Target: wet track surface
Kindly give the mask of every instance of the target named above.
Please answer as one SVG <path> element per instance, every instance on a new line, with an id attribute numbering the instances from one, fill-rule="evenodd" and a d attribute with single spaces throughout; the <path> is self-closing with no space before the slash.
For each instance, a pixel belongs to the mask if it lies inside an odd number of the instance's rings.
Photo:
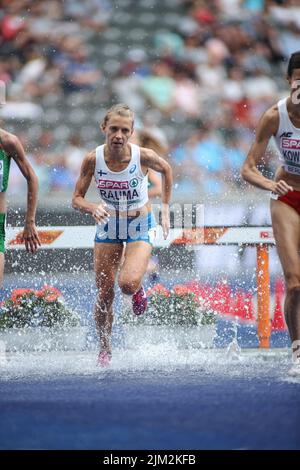
<path id="1" fill-rule="evenodd" d="M 73 352 L 11 353 L 7 355 L 7 361 L 1 365 L 0 393 L 0 408 L 1 418 L 0 445 L 2 449 L 300 449 L 299 421 L 300 417 L 300 378 L 290 378 L 286 375 L 291 362 L 286 350 L 271 350 L 264 353 L 254 350 L 244 350 L 238 360 L 226 357 L 224 351 L 175 350 L 151 346 L 147 351 L 119 350 L 115 352 L 111 368 L 99 371 L 95 363 L 96 351 Z"/>

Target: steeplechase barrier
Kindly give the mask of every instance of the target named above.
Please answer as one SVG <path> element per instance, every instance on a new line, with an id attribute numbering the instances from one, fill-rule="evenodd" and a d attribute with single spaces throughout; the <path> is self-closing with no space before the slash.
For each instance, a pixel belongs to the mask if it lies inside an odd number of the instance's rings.
<path id="1" fill-rule="evenodd" d="M 270 287 L 269 264 L 269 246 L 275 245 L 272 228 L 268 226 L 245 226 L 199 227 L 186 229 L 178 228 L 171 229 L 168 238 L 164 240 L 161 227 L 159 225 L 153 234 L 152 241 L 154 247 L 163 249 L 176 245 L 183 245 L 190 249 L 197 245 L 227 245 L 250 246 L 256 247 L 256 257 L 257 305 L 257 323 L 260 348 L 269 348 L 271 331 L 270 320 Z M 95 226 L 46 226 L 37 228 L 41 242 L 41 249 L 92 249 L 94 244 Z M 25 248 L 22 242 L 22 229 L 17 227 L 8 227 L 6 234 L 6 246 L 8 250 L 15 249 L 21 250 Z"/>

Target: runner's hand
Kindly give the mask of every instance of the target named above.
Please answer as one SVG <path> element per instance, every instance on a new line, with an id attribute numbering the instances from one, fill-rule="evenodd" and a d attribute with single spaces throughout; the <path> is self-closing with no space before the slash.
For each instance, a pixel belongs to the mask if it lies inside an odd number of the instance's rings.
<path id="1" fill-rule="evenodd" d="M 38 246 L 41 246 L 41 244 L 37 230 L 35 224 L 31 222 L 27 222 L 29 223 L 25 223 L 24 229 L 23 231 L 21 240 L 25 243 L 26 251 L 32 253 L 36 253 Z"/>
<path id="2" fill-rule="evenodd" d="M 170 218 L 169 205 L 167 204 L 162 204 L 162 226 L 164 239 L 168 239 L 167 238 L 169 234 L 170 226 Z"/>
<path id="3" fill-rule="evenodd" d="M 92 213 L 93 218 L 95 219 L 97 223 L 105 222 L 106 223 L 108 222 L 109 214 L 105 209 L 106 205 L 105 203 L 102 203 L 98 205 L 95 205 L 95 207 Z"/>
<path id="4" fill-rule="evenodd" d="M 274 182 L 274 185 L 272 189 L 272 192 L 281 196 L 282 196 L 286 195 L 289 191 L 293 191 L 293 187 L 289 185 L 283 180 L 278 180 L 280 181 Z"/>

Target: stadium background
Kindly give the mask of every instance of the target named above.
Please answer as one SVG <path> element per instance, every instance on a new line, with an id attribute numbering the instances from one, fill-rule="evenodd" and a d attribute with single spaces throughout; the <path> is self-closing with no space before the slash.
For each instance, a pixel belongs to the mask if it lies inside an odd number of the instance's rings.
<path id="1" fill-rule="evenodd" d="M 212 199 L 216 201 L 250 198 L 250 193 L 241 181 L 239 171 L 253 136 L 253 130 L 261 113 L 288 92 L 285 80 L 286 61 L 290 54 L 300 48 L 299 1 L 229 0 L 215 0 L 210 2 L 195 0 L 83 0 L 61 1 L 3 0 L 1 12 L 1 53 L 0 80 L 6 84 L 6 103 L 2 111 L 2 118 L 7 128 L 18 134 L 40 179 L 41 206 L 70 205 L 70 195 L 77 177 L 83 155 L 104 140 L 98 126 L 106 109 L 116 102 L 126 102 L 135 110 L 138 126 L 145 125 L 169 144 L 169 158 L 173 166 L 176 179 L 174 199 L 183 201 Z M 23 179 L 13 167 L 10 183 L 11 204 L 18 205 L 24 201 L 25 189 Z"/>
<path id="2" fill-rule="evenodd" d="M 104 140 L 98 127 L 106 109 L 116 102 L 125 101 L 136 111 L 137 124 L 146 126 L 168 143 L 170 160 L 175 174 L 174 200 L 183 203 L 204 203 L 206 225 L 269 223 L 268 194 L 245 185 L 240 179 L 239 170 L 254 134 L 254 127 L 260 114 L 288 92 L 285 74 L 288 56 L 300 48 L 300 1 L 248 0 L 45 0 L 0 0 L 0 80 L 6 84 L 6 103 L 1 110 L 2 126 L 18 135 L 39 178 L 40 192 L 37 225 L 90 225 L 94 220 L 71 209 L 71 195 L 83 155 Z M 113 369 L 102 374 L 96 368 L 94 351 L 9 356 L 9 367 L 1 366 L 1 409 L 0 448 L 13 449 L 299 449 L 299 382 L 287 381 L 286 372 L 290 364 L 289 350 L 255 351 L 258 343 L 255 321 L 245 324 L 235 320 L 229 321 L 220 316 L 217 327 L 218 347 L 231 345 L 235 323 L 238 342 L 245 352 L 241 362 L 224 361 L 223 349 L 216 357 L 189 350 L 182 352 L 167 348 L 115 353 Z M 5 295 L 16 287 L 38 287 L 45 282 L 61 289 L 69 306 L 74 306 L 95 337 L 92 309 L 95 293 L 91 251 L 41 251 L 34 257 L 13 250 L 6 253 Z M 227 281 L 237 300 L 240 288 L 255 295 L 255 257 L 253 248 L 207 246 L 195 251 L 172 249 L 157 252 L 161 268 L 161 281 L 168 285 L 196 278 L 217 286 Z M 13 164 L 8 193 L 8 224 L 23 226 L 26 186 Z M 280 266 L 273 250 L 271 255 L 272 293 L 283 295 Z M 270 346 L 288 346 L 287 332 L 273 329 Z M 277 160 L 272 142 L 269 151 L 272 157 L 266 174 L 272 175 Z M 91 189 L 88 197 L 95 198 L 95 192 Z"/>
<path id="3" fill-rule="evenodd" d="M 40 190 L 37 225 L 77 225 L 94 223 L 90 217 L 76 212 L 71 208 L 71 196 L 83 156 L 104 140 L 98 127 L 107 108 L 120 101 L 128 103 L 136 113 L 136 127 L 145 126 L 168 145 L 168 159 L 173 167 L 175 179 L 173 202 L 204 204 L 205 225 L 270 224 L 268 194 L 248 186 L 241 180 L 239 172 L 254 135 L 254 129 L 260 114 L 288 92 L 285 78 L 287 59 L 292 52 L 300 49 L 300 7 L 298 1 L 230 0 L 203 1 L 199 0 L 69 0 L 61 1 L 3 0 L 1 4 L 0 31 L 1 51 L 0 80 L 5 83 L 6 101 L 1 111 L 2 126 L 18 135 L 39 178 Z M 208 282 L 228 278 L 233 286 L 255 291 L 255 256 L 251 248 L 209 246 L 190 252 L 174 249 L 158 253 L 162 278 L 167 282 L 198 278 Z M 8 252 L 5 272 L 40 273 L 75 272 L 92 270 L 92 252 L 73 252 L 38 253 L 35 258 Z M 25 180 L 12 162 L 8 198 L 8 225 L 22 225 L 26 198 Z M 271 250 L 272 289 L 281 271 L 276 254 Z M 264 171 L 271 177 L 276 164 L 276 151 L 272 142 L 269 147 L 270 163 Z M 9 291 L 16 281 L 7 277 Z M 178 272 L 173 271 L 174 259 L 180 268 Z M 91 188 L 88 197 L 96 198 L 95 191 Z M 21 283 L 32 283 L 31 278 Z"/>

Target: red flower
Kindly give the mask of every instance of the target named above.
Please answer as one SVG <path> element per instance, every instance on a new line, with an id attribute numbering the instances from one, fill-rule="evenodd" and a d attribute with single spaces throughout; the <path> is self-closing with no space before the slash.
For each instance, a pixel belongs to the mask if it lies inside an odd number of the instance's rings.
<path id="1" fill-rule="evenodd" d="M 189 294 L 194 294 L 190 288 L 185 285 L 178 285 L 174 286 L 173 289 L 172 289 L 174 293 L 180 296 L 183 296 Z"/>
<path id="2" fill-rule="evenodd" d="M 39 297 L 43 297 L 47 302 L 53 302 L 55 301 L 62 295 L 60 291 L 54 287 L 45 285 L 40 292 L 39 290 L 37 294 Z"/>
<path id="3" fill-rule="evenodd" d="M 11 300 L 16 303 L 19 302 L 21 297 L 27 294 L 31 293 L 35 293 L 35 290 L 30 288 L 20 288 L 18 289 L 14 289 L 12 292 L 11 296 Z"/>
<path id="4" fill-rule="evenodd" d="M 167 297 L 171 296 L 170 295 L 170 292 L 166 287 L 161 284 L 156 284 L 155 286 L 147 291 L 147 296 L 150 296 L 156 293 L 164 295 Z"/>
<path id="5" fill-rule="evenodd" d="M 44 296 L 44 290 L 38 290 L 40 291 L 36 291 L 35 293 L 38 298 L 43 298 Z"/>
<path id="6" fill-rule="evenodd" d="M 34 297 L 42 298 L 47 302 L 51 302 L 55 301 L 62 295 L 60 291 L 54 287 L 45 285 L 41 290 L 37 291 L 31 288 L 24 288 L 14 289 L 12 292 L 11 296 L 11 300 L 15 303 L 19 303 L 22 297 L 27 294 L 33 294 L 36 296 Z"/>

